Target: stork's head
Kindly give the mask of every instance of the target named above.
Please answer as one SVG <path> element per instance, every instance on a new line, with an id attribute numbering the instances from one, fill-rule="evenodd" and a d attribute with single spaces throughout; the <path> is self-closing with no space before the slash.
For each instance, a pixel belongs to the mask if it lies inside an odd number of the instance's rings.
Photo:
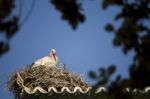
<path id="1" fill-rule="evenodd" d="M 56 50 L 55 49 L 51 49 L 50 53 L 50 57 L 53 59 L 56 64 L 58 64 L 58 58 L 56 54 Z"/>

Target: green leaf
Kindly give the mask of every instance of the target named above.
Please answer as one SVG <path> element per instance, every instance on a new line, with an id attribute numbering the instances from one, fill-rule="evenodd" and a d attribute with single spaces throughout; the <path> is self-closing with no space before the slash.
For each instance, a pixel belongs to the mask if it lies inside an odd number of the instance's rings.
<path id="1" fill-rule="evenodd" d="M 117 38 L 114 38 L 113 42 L 114 46 L 119 46 L 123 43 L 122 42 L 120 37 L 115 37 Z"/>
<path id="2" fill-rule="evenodd" d="M 108 74 L 111 75 L 114 73 L 116 69 L 115 65 L 110 65 L 108 68 Z"/>
<path id="3" fill-rule="evenodd" d="M 89 75 L 90 78 L 95 79 L 97 78 L 96 74 L 94 73 L 96 72 L 90 71 L 88 75 Z"/>
<path id="4" fill-rule="evenodd" d="M 114 28 L 112 24 L 108 24 L 105 26 L 105 30 L 109 32 L 113 32 L 114 30 Z"/>
<path id="5" fill-rule="evenodd" d="M 104 0 L 102 4 L 102 8 L 105 9 L 107 9 L 109 5 L 111 5 L 113 2 L 113 0 Z"/>
<path id="6" fill-rule="evenodd" d="M 103 77 L 104 76 L 106 72 L 104 68 L 100 68 L 99 71 L 101 77 Z"/>

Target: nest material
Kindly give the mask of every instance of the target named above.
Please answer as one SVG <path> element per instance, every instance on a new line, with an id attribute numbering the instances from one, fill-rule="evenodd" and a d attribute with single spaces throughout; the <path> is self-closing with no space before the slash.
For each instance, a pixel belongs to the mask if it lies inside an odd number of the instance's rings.
<path id="1" fill-rule="evenodd" d="M 42 87 L 44 90 L 48 90 L 49 87 L 54 87 L 58 90 L 59 90 L 63 87 L 67 87 L 71 90 L 78 86 L 82 88 L 82 90 L 86 90 L 89 86 L 83 79 L 81 75 L 73 73 L 68 70 L 61 67 L 46 68 L 45 66 L 40 66 L 32 68 L 30 67 L 32 66 L 27 66 L 25 69 L 19 70 L 17 72 L 13 73 L 8 82 L 7 86 L 9 90 L 15 94 L 17 94 L 21 93 L 22 87 L 17 84 L 17 73 L 19 73 L 21 77 L 23 80 L 24 86 L 29 87 L 27 88 L 33 89 L 38 86 Z"/>

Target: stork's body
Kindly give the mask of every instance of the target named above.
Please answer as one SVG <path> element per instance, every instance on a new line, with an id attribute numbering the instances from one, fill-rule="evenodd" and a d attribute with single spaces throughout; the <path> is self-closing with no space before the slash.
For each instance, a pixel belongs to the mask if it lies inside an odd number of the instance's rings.
<path id="1" fill-rule="evenodd" d="M 58 62 L 58 56 L 57 58 L 55 49 L 51 49 L 50 54 L 49 56 L 46 56 L 40 59 L 39 59 L 33 63 L 32 67 L 43 66 L 49 67 L 53 67 L 57 66 Z"/>

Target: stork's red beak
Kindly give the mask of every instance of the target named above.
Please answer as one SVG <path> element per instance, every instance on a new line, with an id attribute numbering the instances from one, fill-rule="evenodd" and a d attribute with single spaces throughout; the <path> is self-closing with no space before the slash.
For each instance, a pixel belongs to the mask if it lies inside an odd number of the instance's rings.
<path id="1" fill-rule="evenodd" d="M 56 60 L 56 55 L 53 51 L 52 53 L 52 57 L 53 55 L 55 62 Z"/>

